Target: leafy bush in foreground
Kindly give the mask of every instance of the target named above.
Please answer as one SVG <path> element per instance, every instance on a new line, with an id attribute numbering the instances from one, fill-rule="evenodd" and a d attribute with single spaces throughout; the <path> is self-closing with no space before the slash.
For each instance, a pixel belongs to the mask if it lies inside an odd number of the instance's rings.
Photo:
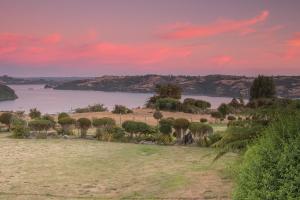
<path id="1" fill-rule="evenodd" d="M 25 138 L 29 137 L 30 133 L 30 131 L 27 125 L 27 122 L 25 120 L 18 118 L 14 117 L 11 121 L 12 137 L 17 138 Z"/>
<path id="2" fill-rule="evenodd" d="M 243 199 L 248 200 L 256 199 L 269 200 L 283 200 L 287 199 L 292 200 L 298 200 L 300 192 L 300 131 L 299 133 L 300 127 L 300 116 L 298 113 L 297 116 L 288 115 L 279 117 L 277 122 L 274 122 L 265 130 L 264 135 L 259 141 L 246 152 L 243 163 L 241 165 L 238 174 L 237 184 L 234 194 L 234 199 L 239 200 Z"/>

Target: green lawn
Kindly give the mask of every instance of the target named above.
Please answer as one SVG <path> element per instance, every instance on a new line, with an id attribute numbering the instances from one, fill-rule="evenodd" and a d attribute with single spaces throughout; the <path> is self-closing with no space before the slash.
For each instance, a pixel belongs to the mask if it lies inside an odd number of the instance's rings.
<path id="1" fill-rule="evenodd" d="M 2 133 L 0 137 L 0 199 L 101 199 L 128 199 L 137 198 L 152 199 L 167 198 L 171 199 L 186 198 L 211 199 L 230 199 L 232 184 L 231 179 L 225 174 L 225 166 L 235 160 L 235 155 L 229 154 L 212 164 L 212 160 L 217 153 L 212 149 L 207 148 L 172 146 L 145 145 L 103 142 L 77 139 L 76 140 L 52 139 L 43 140 L 27 139 L 22 140 L 6 138 L 7 134 Z"/>

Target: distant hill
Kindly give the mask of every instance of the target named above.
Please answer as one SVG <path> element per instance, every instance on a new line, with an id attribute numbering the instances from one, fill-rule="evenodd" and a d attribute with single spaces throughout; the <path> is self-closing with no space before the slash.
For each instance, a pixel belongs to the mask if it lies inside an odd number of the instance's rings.
<path id="1" fill-rule="evenodd" d="M 2 84 L 0 84 L 0 101 L 10 100 L 14 100 L 17 99 L 17 95 L 15 94 L 14 90 L 7 86 Z"/>
<path id="2" fill-rule="evenodd" d="M 171 83 L 181 85 L 184 94 L 189 94 L 224 97 L 239 97 L 241 93 L 245 97 L 249 97 L 249 89 L 254 78 L 252 77 L 241 76 L 221 75 L 195 76 L 174 76 L 152 75 L 145 75 L 143 76 L 104 76 L 96 78 L 92 78 L 83 80 L 78 80 L 66 82 L 54 86 L 54 89 L 67 90 L 85 90 L 108 91 L 133 92 L 137 92 L 150 93 L 154 92 L 155 86 L 157 84 Z M 292 98 L 300 98 L 300 76 L 276 76 L 274 78 L 278 96 Z"/>
<path id="3" fill-rule="evenodd" d="M 27 78 L 12 77 L 5 75 L 1 76 L 0 77 L 0 83 L 2 83 L 7 85 L 11 85 L 30 84 L 46 84 L 54 86 L 58 84 L 70 81 L 86 79 L 87 78 L 79 77 L 25 77 Z"/>

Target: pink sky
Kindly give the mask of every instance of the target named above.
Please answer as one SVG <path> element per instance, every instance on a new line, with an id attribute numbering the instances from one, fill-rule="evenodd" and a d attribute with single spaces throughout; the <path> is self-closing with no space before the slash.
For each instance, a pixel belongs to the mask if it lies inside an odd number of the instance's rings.
<path id="1" fill-rule="evenodd" d="M 276 75 L 280 74 L 291 75 L 300 75 L 300 1 L 294 0 L 247 0 L 243 1 L 231 0 L 226 1 L 210 0 L 153 0 L 149 1 L 135 0 L 113 1 L 89 0 L 53 0 L 49 1 L 29 0 L 24 1 L 10 0 L 1 0 L 0 5 L 0 74 L 6 74 L 14 76 L 98 76 L 106 74 L 124 75 L 153 73 L 158 74 L 182 74 L 191 75 L 224 74 L 253 75 L 261 74 Z"/>

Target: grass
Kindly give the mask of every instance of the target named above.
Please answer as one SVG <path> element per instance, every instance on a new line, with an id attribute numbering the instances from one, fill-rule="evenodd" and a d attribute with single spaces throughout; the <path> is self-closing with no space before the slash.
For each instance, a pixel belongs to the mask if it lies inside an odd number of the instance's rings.
<path id="1" fill-rule="evenodd" d="M 213 149 L 207 148 L 172 146 L 144 145 L 120 143 L 112 143 L 77 139 L 71 140 L 58 139 L 36 140 L 21 140 L 8 138 L 6 134 L 1 133 L 0 140 L 1 151 L 0 156 L 0 199 L 127 199 L 154 199 L 167 198 L 171 199 L 186 198 L 209 199 L 230 199 L 232 183 L 231 179 L 225 178 L 223 173 L 228 163 L 232 163 L 237 157 L 232 154 L 228 154 L 213 164 L 212 161 L 216 153 Z"/>

